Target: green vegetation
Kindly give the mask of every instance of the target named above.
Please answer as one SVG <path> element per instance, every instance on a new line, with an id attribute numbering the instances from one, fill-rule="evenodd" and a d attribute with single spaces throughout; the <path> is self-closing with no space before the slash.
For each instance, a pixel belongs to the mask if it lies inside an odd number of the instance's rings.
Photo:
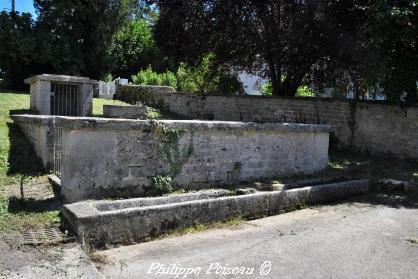
<path id="1" fill-rule="evenodd" d="M 171 86 L 180 91 L 187 92 L 213 93 L 218 94 L 228 94 L 243 93 L 243 88 L 242 84 L 238 79 L 238 75 L 225 70 L 215 64 L 215 56 L 210 53 L 203 57 L 200 63 L 193 67 L 181 62 L 176 74 L 169 71 L 164 72 L 159 74 L 152 69 L 150 64 L 146 70 L 140 70 L 137 74 L 132 76 L 132 79 L 135 84 L 148 85 L 160 85 Z"/>
<path id="2" fill-rule="evenodd" d="M 17 183 L 19 179 L 16 175 L 8 175 L 10 165 L 9 164 L 9 152 L 11 148 L 11 141 L 15 139 L 9 139 L 11 133 L 9 127 L 11 127 L 10 111 L 14 111 L 29 110 L 29 95 L 21 94 L 4 93 L 0 93 L 0 187 L 12 183 Z"/>
<path id="3" fill-rule="evenodd" d="M 243 85 L 238 79 L 237 73 L 232 72 L 224 69 L 217 63 L 215 54 L 209 53 L 204 55 L 199 64 L 193 67 L 190 66 L 185 63 L 180 63 L 176 74 L 179 91 L 222 94 L 239 94 L 243 93 Z"/>
<path id="4" fill-rule="evenodd" d="M 130 105 L 126 103 L 121 101 L 116 100 L 112 100 L 95 98 L 93 100 L 93 116 L 98 117 L 104 116 L 103 115 L 103 105 L 115 105 L 124 106 L 128 106 Z"/>
<path id="5" fill-rule="evenodd" d="M 164 66 L 163 60 L 164 61 L 163 55 L 159 54 L 153 37 L 152 26 L 146 19 L 135 19 L 130 22 L 126 23 L 123 27 L 114 37 L 111 47 L 110 56 L 112 62 L 112 72 L 116 75 L 114 76 L 128 77 L 140 69 L 144 69 L 149 65 L 159 66 L 161 62 Z"/>
<path id="6" fill-rule="evenodd" d="M 146 106 L 146 115 L 147 119 L 153 120 L 154 119 L 158 119 L 163 117 L 163 114 L 157 109 L 152 107 Z"/>
<path id="7" fill-rule="evenodd" d="M 177 88 L 177 81 L 176 77 L 173 72 L 167 71 L 164 73 L 159 74 L 153 71 L 151 65 L 149 65 L 147 69 L 139 71 L 137 74 L 132 76 L 132 79 L 135 84 L 142 85 L 150 85 L 167 86 L 171 86 L 175 88 Z"/>
<path id="8" fill-rule="evenodd" d="M 174 187 L 174 182 L 170 176 L 163 176 L 159 175 L 153 178 L 153 189 L 156 195 L 162 195 L 171 193 L 174 190 L 173 185 Z"/>
<path id="9" fill-rule="evenodd" d="M 296 97 L 315 97 L 316 95 L 308 85 L 300 85 L 297 90 L 295 96 Z M 272 91 L 273 91 L 271 83 L 267 82 L 265 83 L 263 83 L 261 87 L 261 92 L 263 96 L 272 96 Z"/>
<path id="10" fill-rule="evenodd" d="M 147 129 L 147 132 L 153 133 L 160 143 L 157 145 L 159 154 L 169 167 L 169 170 L 167 174 L 171 177 L 175 177 L 181 170 L 183 166 L 192 153 L 193 151 L 192 142 L 192 138 L 190 138 L 189 144 L 182 148 L 180 148 L 179 141 L 181 137 L 186 131 L 184 130 L 178 130 L 171 128 L 164 124 L 151 119 L 149 121 L 149 125 Z"/>
<path id="11" fill-rule="evenodd" d="M 48 200 L 37 201 L 30 199 L 21 199 L 10 195 L 11 190 L 15 187 L 19 187 L 18 182 L 21 186 L 35 177 L 42 178 L 45 174 L 39 161 L 35 155 L 29 143 L 19 129 L 12 124 L 10 117 L 10 113 L 25 113 L 29 108 L 29 95 L 23 94 L 0 93 L 0 235 L 6 232 L 16 231 L 48 225 L 59 225 L 58 211 L 48 207 Z"/>

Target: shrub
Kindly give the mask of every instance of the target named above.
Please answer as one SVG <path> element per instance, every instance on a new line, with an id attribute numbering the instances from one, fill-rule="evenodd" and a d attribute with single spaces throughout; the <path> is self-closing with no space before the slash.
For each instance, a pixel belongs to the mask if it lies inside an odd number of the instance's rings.
<path id="1" fill-rule="evenodd" d="M 303 86 L 299 86 L 295 95 L 297 97 L 315 97 L 315 94 L 308 85 L 301 85 Z"/>
<path id="2" fill-rule="evenodd" d="M 301 85 L 297 90 L 295 96 L 296 97 L 315 97 L 315 93 L 312 90 L 308 85 Z M 272 86 L 270 82 L 269 82 L 262 84 L 261 89 L 262 95 L 265 96 L 272 96 Z"/>
<path id="3" fill-rule="evenodd" d="M 263 96 L 272 96 L 272 86 L 270 82 L 266 82 L 261 85 L 261 92 Z"/>
<path id="4" fill-rule="evenodd" d="M 147 66 L 149 67 L 145 70 L 142 70 L 135 75 L 132 76 L 132 79 L 135 84 L 146 85 L 161 85 L 161 78 L 157 73 L 152 70 L 151 66 Z"/>
<path id="5" fill-rule="evenodd" d="M 170 86 L 174 88 L 177 88 L 177 79 L 174 73 L 167 70 L 165 73 L 160 74 L 161 80 L 161 85 L 168 86 Z"/>
<path id="6" fill-rule="evenodd" d="M 153 178 L 153 185 L 155 194 L 160 195 L 168 194 L 169 193 L 173 192 L 173 188 L 174 182 L 170 176 L 163 176 L 159 175 Z"/>
<path id="7" fill-rule="evenodd" d="M 107 82 L 111 82 L 113 81 L 113 77 L 111 73 L 107 73 L 103 75 L 101 79 L 102 81 Z"/>
<path id="8" fill-rule="evenodd" d="M 175 88 L 177 88 L 177 80 L 175 74 L 169 71 L 167 71 L 164 73 L 159 74 L 153 70 L 151 66 L 147 66 L 149 67 L 145 70 L 142 70 L 135 75 L 132 76 L 132 79 L 135 84 L 142 85 L 152 85 L 161 86 L 159 85 L 171 86 Z"/>
<path id="9" fill-rule="evenodd" d="M 192 67 L 188 66 L 184 63 L 181 63 L 178 69 L 177 74 L 178 87 L 180 91 L 191 92 L 227 94 L 243 93 L 243 85 L 239 80 L 237 74 L 223 68 L 215 63 L 216 56 L 212 53 L 207 53 L 202 59 L 199 65 Z"/>

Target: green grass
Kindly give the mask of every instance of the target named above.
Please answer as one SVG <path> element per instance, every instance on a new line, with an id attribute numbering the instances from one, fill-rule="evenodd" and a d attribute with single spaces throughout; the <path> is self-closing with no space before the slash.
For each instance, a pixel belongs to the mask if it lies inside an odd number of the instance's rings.
<path id="1" fill-rule="evenodd" d="M 0 187 L 4 185 L 16 182 L 16 177 L 7 175 L 9 168 L 9 153 L 10 149 L 9 128 L 9 124 L 12 122 L 10 118 L 10 110 L 16 110 L 29 109 L 29 101 L 30 103 L 29 95 L 21 94 L 4 93 L 0 93 Z"/>
<path id="2" fill-rule="evenodd" d="M 104 116 L 103 115 L 103 105 L 117 105 L 128 106 L 130 105 L 121 101 L 115 100 L 111 100 L 94 98 L 93 101 L 93 116 L 98 117 Z"/>

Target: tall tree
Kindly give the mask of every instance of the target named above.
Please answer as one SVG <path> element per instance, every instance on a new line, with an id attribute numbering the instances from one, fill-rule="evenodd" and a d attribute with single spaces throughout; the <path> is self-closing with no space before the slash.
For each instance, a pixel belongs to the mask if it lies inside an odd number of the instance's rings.
<path id="1" fill-rule="evenodd" d="M 0 12 L 0 69 L 4 72 L 6 80 L 13 86 L 16 86 L 22 83 L 24 78 L 36 67 L 36 63 L 34 60 L 34 54 L 37 44 L 36 38 L 34 35 L 34 25 L 32 17 L 29 13 L 20 14 L 13 12 L 9 13 L 5 12 Z M 38 59 L 42 54 L 42 53 L 37 57 Z"/>
<path id="2" fill-rule="evenodd" d="M 108 55 L 111 44 L 112 38 L 131 14 L 135 0 L 74 0 L 70 1 L 64 0 L 33 0 L 39 16 L 38 21 L 39 28 L 50 35 L 49 41 L 54 45 L 51 50 L 56 58 L 52 63 L 57 72 L 62 73 L 87 75 L 93 78 L 98 78 L 104 73 L 108 71 Z"/>
<path id="3" fill-rule="evenodd" d="M 328 30 L 332 28 L 331 24 L 327 21 L 329 10 L 327 3 L 323 1 L 308 0 L 304 1 L 295 1 L 269 0 L 265 1 L 247 0 L 161 0 L 157 1 L 160 11 L 160 15 L 156 27 L 156 39 L 164 50 L 190 63 L 198 61 L 206 53 L 211 51 L 215 53 L 219 63 L 228 63 L 251 72 L 260 72 L 269 77 L 273 88 L 273 95 L 280 95 L 293 96 L 305 76 L 310 70 L 311 66 L 326 52 L 326 47 L 329 42 Z"/>

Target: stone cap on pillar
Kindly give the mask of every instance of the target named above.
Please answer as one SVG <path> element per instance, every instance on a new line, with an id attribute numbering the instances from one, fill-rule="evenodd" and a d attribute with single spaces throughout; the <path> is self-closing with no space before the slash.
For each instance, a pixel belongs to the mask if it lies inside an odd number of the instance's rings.
<path id="1" fill-rule="evenodd" d="M 40 75 L 36 75 L 31 77 L 24 80 L 24 83 L 29 84 L 36 83 L 34 82 L 41 81 L 48 81 L 63 82 L 78 83 L 83 84 L 90 83 L 92 84 L 98 82 L 95 80 L 93 80 L 87 77 L 74 76 L 62 75 L 42 74 Z"/>

